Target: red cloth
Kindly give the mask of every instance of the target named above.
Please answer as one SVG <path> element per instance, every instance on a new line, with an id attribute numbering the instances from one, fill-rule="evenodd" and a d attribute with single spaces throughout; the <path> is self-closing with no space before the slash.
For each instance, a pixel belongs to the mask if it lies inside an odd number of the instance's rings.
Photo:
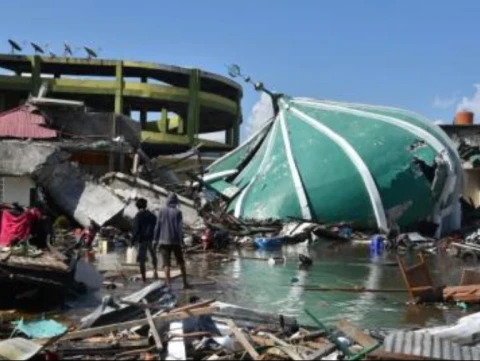
<path id="1" fill-rule="evenodd" d="M 4 247 L 9 247 L 13 240 L 17 239 L 22 240 L 26 239 L 30 233 L 31 225 L 32 221 L 37 217 L 36 212 L 26 212 L 20 215 L 21 216 L 16 216 L 5 210 L 2 215 L 1 229 L 0 238 L 0 245 Z"/>

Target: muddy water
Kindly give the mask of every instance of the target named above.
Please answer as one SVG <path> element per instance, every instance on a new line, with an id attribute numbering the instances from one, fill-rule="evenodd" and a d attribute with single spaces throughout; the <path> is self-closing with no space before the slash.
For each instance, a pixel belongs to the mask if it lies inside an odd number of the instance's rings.
<path id="1" fill-rule="evenodd" d="M 308 309 L 318 316 L 321 320 L 329 324 L 340 319 L 347 319 L 362 327 L 374 328 L 421 327 L 450 323 L 467 313 L 456 307 L 445 309 L 439 306 L 426 307 L 406 306 L 408 299 L 408 293 L 354 293 L 305 291 L 301 285 L 341 288 L 362 287 L 373 289 L 404 289 L 405 285 L 394 259 L 385 256 L 380 265 L 370 259 L 368 247 L 361 246 L 321 244 L 309 247 L 301 245 L 284 247 L 281 251 L 272 252 L 236 250 L 230 254 L 237 259 L 228 263 L 223 258 L 203 254 L 192 256 L 188 259 L 188 272 L 195 287 L 189 292 L 180 292 L 181 282 L 177 280 L 174 287 L 178 293 L 181 302 L 186 302 L 192 295 L 233 303 L 238 305 L 297 317 L 301 323 L 312 323 L 303 310 Z M 431 273 L 437 284 L 458 284 L 463 266 L 457 260 L 446 255 L 428 257 Z M 107 292 L 103 291 L 90 295 L 72 301 L 70 313 L 76 318 L 91 311 Z M 125 259 L 125 255 L 121 250 L 107 255 L 98 257 L 100 269 L 114 271 L 120 268 Z M 272 257 L 275 256 L 286 256 L 286 264 L 271 266 L 265 261 L 242 259 L 238 257 Z M 109 292 L 119 296 L 133 292 L 143 287 L 141 282 L 127 283 L 124 288 Z M 297 256 L 301 253 L 313 259 L 313 266 L 307 271 L 299 270 Z M 205 281 L 216 280 L 216 285 L 206 285 Z M 136 267 L 130 269 L 129 275 L 136 273 Z M 407 260 L 413 256 L 407 256 Z"/>

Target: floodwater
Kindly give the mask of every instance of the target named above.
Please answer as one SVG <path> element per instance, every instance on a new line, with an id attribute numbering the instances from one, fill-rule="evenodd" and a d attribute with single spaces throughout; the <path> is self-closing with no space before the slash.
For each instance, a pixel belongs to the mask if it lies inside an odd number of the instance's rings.
<path id="1" fill-rule="evenodd" d="M 235 251 L 232 256 L 249 257 L 257 257 L 286 256 L 286 264 L 271 266 L 265 261 L 238 259 L 232 262 L 219 264 L 206 258 L 193 265 L 198 274 L 206 275 L 228 286 L 220 300 L 255 309 L 295 316 L 303 324 L 312 324 L 310 320 L 303 310 L 308 309 L 322 321 L 329 324 L 340 319 L 347 319 L 361 327 L 374 328 L 422 327 L 450 323 L 466 314 L 457 307 L 443 310 L 441 306 L 420 307 L 406 304 L 409 300 L 408 293 L 354 293 L 315 291 L 308 291 L 299 286 L 305 285 L 312 286 L 342 288 L 364 287 L 370 289 L 405 289 L 405 284 L 396 263 L 396 258 L 390 259 L 386 256 L 382 265 L 372 262 L 368 247 L 364 246 L 322 244 L 309 247 L 302 245 L 284 247 L 282 251 L 273 252 L 257 251 Z M 431 274 L 437 284 L 458 284 L 461 275 L 462 265 L 455 259 L 445 255 L 428 257 Z M 298 254 L 308 255 L 314 262 L 308 271 L 300 270 L 298 266 Z M 414 261 L 413 255 L 408 255 L 406 261 Z"/>
<path id="2" fill-rule="evenodd" d="M 345 288 L 364 287 L 370 289 L 405 289 L 405 285 L 395 259 L 384 256 L 382 264 L 371 261 L 368 247 L 341 244 L 321 243 L 310 246 L 303 245 L 287 246 L 281 250 L 273 252 L 236 250 L 229 254 L 235 259 L 230 262 L 224 262 L 227 257 L 214 257 L 210 254 L 199 254 L 188 257 L 188 272 L 195 287 L 187 292 L 180 292 L 181 280 L 177 280 L 175 286 L 181 302 L 187 302 L 190 296 L 197 295 L 203 298 L 214 299 L 235 304 L 240 306 L 297 317 L 301 324 L 313 324 L 303 310 L 308 309 L 327 325 L 341 319 L 347 319 L 360 327 L 369 328 L 415 328 L 452 323 L 457 319 L 467 314 L 458 307 L 431 306 L 427 307 L 408 305 L 409 297 L 407 293 L 354 293 L 318 291 L 308 291 L 300 286 L 316 286 L 324 288 Z M 463 266 L 459 260 L 444 254 L 427 257 L 432 277 L 437 285 L 453 285 L 458 284 Z M 71 313 L 77 316 L 86 314 L 94 308 L 106 291 L 104 290 L 99 294 L 79 299 L 71 304 L 74 308 Z M 125 259 L 124 253 L 119 251 L 105 256 L 99 256 L 99 269 L 117 270 Z M 272 266 L 262 260 L 241 259 L 241 257 L 256 257 L 260 258 L 286 256 L 286 263 Z M 308 271 L 300 270 L 298 266 L 298 254 L 308 255 L 314 262 Z M 120 295 L 136 291 L 144 285 L 140 281 L 113 292 Z M 412 253 L 406 257 L 407 263 L 415 260 Z M 213 286 L 206 283 L 213 280 L 217 283 Z"/>

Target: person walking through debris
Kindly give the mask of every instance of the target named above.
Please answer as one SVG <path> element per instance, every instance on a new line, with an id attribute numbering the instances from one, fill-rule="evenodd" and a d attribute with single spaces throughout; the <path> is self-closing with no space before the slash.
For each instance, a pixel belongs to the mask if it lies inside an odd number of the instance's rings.
<path id="1" fill-rule="evenodd" d="M 185 289 L 190 287 L 187 280 L 185 265 L 182 248 L 184 244 L 182 227 L 183 219 L 182 212 L 177 208 L 178 204 L 178 197 L 173 193 L 168 196 L 166 207 L 161 208 L 158 214 L 155 230 L 155 240 L 160 246 L 160 251 L 162 255 L 167 287 L 171 287 L 171 279 L 170 275 L 171 263 L 171 255 L 174 254 L 178 265 L 181 269 L 182 276 Z"/>
<path id="2" fill-rule="evenodd" d="M 158 280 L 156 248 L 153 244 L 154 234 L 156 219 L 153 213 L 147 210 L 147 200 L 141 198 L 136 201 L 136 206 L 139 211 L 136 215 L 133 221 L 133 232 L 131 246 L 134 246 L 138 241 L 139 245 L 137 260 L 138 261 L 143 282 L 146 282 L 146 270 L 147 252 L 149 252 L 152 259 L 152 263 L 154 268 L 154 278 Z"/>

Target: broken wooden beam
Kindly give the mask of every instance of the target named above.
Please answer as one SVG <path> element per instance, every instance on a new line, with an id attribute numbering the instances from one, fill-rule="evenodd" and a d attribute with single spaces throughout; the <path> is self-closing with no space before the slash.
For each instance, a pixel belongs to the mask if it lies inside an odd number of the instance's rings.
<path id="1" fill-rule="evenodd" d="M 336 328 L 340 330 L 343 333 L 349 338 L 353 340 L 360 345 L 365 348 L 370 348 L 378 345 L 378 342 L 368 335 L 367 335 L 361 330 L 356 327 L 346 320 L 340 320 L 335 324 Z"/>
<path id="2" fill-rule="evenodd" d="M 259 360 L 260 356 L 256 349 L 252 346 L 243 333 L 235 324 L 232 320 L 228 320 L 227 325 L 238 341 L 242 346 L 248 353 L 253 360 Z"/>
<path id="3" fill-rule="evenodd" d="M 130 328 L 150 325 L 148 319 L 140 319 L 116 324 L 81 330 L 69 333 L 64 336 L 61 340 L 68 340 L 81 339 L 97 335 L 113 332 L 117 332 L 130 329 Z M 215 307 L 206 307 L 204 308 L 196 309 L 186 312 L 170 313 L 153 317 L 153 322 L 170 322 L 183 320 L 192 317 L 211 314 L 219 310 Z"/>
<path id="4" fill-rule="evenodd" d="M 154 339 L 157 350 L 160 353 L 163 349 L 162 342 L 155 323 L 153 320 L 152 315 L 150 310 L 147 306 L 144 311 Z M 144 298 L 142 301 L 144 305 L 148 305 L 148 301 Z M 158 315 L 161 316 L 162 314 Z"/>
<path id="5" fill-rule="evenodd" d="M 270 333 L 265 333 L 265 335 L 278 345 L 277 349 L 278 348 L 284 352 L 284 353 L 290 357 L 295 360 L 303 360 L 303 359 L 298 353 L 295 349 L 295 346 L 289 344 Z"/>

